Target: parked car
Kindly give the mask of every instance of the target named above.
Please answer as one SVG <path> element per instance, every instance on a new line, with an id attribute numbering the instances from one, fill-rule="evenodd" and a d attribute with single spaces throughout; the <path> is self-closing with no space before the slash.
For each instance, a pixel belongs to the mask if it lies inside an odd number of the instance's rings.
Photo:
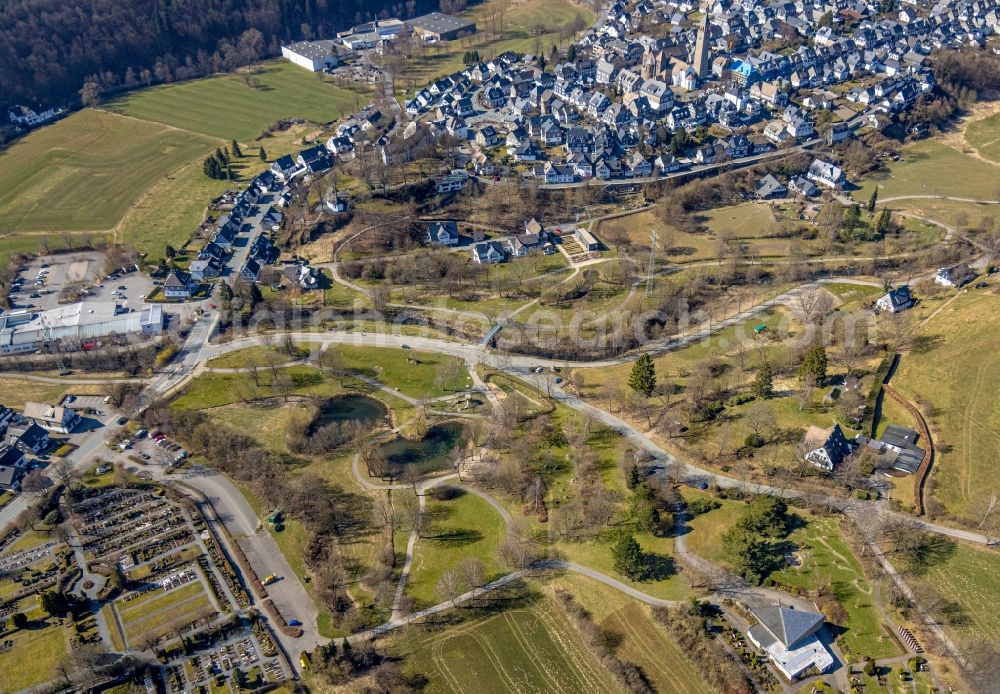
<path id="1" fill-rule="evenodd" d="M 289 626 L 297 627 L 302 625 L 301 621 L 296 619 L 292 619 L 287 622 Z"/>

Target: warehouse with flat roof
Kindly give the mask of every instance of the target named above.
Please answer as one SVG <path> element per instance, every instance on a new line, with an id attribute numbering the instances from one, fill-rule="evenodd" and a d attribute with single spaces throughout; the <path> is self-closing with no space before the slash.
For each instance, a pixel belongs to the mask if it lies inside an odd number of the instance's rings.
<path id="1" fill-rule="evenodd" d="M 164 326 L 164 312 L 160 305 L 149 305 L 141 310 L 132 312 L 113 301 L 92 301 L 66 305 L 44 312 L 13 311 L 0 316 L 0 354 L 6 354 L 33 351 L 50 342 L 60 342 L 70 348 L 80 348 L 86 341 L 118 335 L 135 335 L 145 337 L 160 334 Z"/>
<path id="2" fill-rule="evenodd" d="M 332 41 L 301 41 L 282 47 L 282 55 L 293 63 L 314 72 L 337 67 L 338 61 Z"/>
<path id="3" fill-rule="evenodd" d="M 437 12 L 432 13 L 406 21 L 415 32 L 425 40 L 445 41 L 476 32 L 476 23 L 457 17 Z"/>

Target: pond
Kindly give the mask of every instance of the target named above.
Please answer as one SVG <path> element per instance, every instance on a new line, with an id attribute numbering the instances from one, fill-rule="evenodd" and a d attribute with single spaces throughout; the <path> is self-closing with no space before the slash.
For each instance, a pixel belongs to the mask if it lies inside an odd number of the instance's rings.
<path id="1" fill-rule="evenodd" d="M 381 445 L 381 450 L 387 460 L 389 473 L 398 477 L 408 466 L 416 466 L 420 473 L 425 473 L 440 469 L 446 464 L 449 453 L 458 445 L 465 426 L 458 422 L 447 422 L 430 427 L 420 441 L 398 438 Z"/>
<path id="2" fill-rule="evenodd" d="M 379 423 L 388 416 L 388 411 L 385 405 L 376 399 L 362 395 L 347 395 L 328 399 L 320 404 L 318 413 L 312 424 L 314 431 L 328 424 L 354 422 L 375 425 Z"/>

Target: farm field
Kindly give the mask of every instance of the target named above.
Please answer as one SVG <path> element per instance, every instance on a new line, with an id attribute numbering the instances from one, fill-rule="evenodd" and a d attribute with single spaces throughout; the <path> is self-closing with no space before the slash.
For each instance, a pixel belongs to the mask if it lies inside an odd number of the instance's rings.
<path id="1" fill-rule="evenodd" d="M 13 642 L 11 649 L 4 652 L 0 661 L 0 692 L 14 692 L 42 685 L 53 677 L 55 667 L 69 654 L 65 630 L 61 627 L 48 622 L 36 622 L 29 628 L 12 632 L 3 637 Z"/>
<path id="2" fill-rule="evenodd" d="M 653 621 L 648 607 L 603 584 L 583 576 L 568 574 L 554 582 L 552 586 L 568 589 L 601 627 L 621 639 L 617 652 L 621 657 L 640 666 L 659 691 L 683 694 L 701 694 L 712 689 L 701 676 L 699 666 L 687 657 L 661 627 Z"/>
<path id="3" fill-rule="evenodd" d="M 405 641 L 394 641 L 394 648 L 405 654 L 404 667 L 428 676 L 427 692 L 453 692 L 460 694 L 472 691 L 482 694 L 504 694 L 514 691 L 532 692 L 545 691 L 567 693 L 620 691 L 621 687 L 591 654 L 554 597 L 537 597 L 531 605 L 504 610 L 499 614 L 471 617 L 459 625 L 430 631 L 411 630 L 404 634 Z"/>
<path id="4" fill-rule="evenodd" d="M 1000 403 L 995 396 L 1000 384 L 1000 366 L 991 347 L 995 345 L 994 319 L 1000 309 L 1000 297 L 980 291 L 970 291 L 959 296 L 919 329 L 927 343 L 926 353 L 904 355 L 892 383 L 902 394 L 917 402 L 925 402 L 930 409 L 929 421 L 938 451 L 934 468 L 934 495 L 951 513 L 968 516 L 970 505 L 978 496 L 1000 484 L 1000 473 L 994 463 L 1000 458 Z"/>
<path id="5" fill-rule="evenodd" d="M 271 124 L 281 119 L 298 118 L 324 123 L 335 120 L 348 112 L 361 107 L 367 100 L 367 95 L 324 83 L 322 77 L 282 60 L 255 66 L 254 77 L 259 84 L 256 89 L 247 85 L 242 75 L 224 75 L 159 86 L 126 95 L 106 104 L 106 109 L 144 120 L 163 124 L 226 141 L 236 138 L 242 142 L 252 140 Z"/>
<path id="6" fill-rule="evenodd" d="M 489 503 L 473 494 L 461 493 L 457 498 L 446 501 L 435 501 L 432 496 L 428 497 L 426 510 L 427 526 L 417 541 L 406 592 L 414 598 L 418 608 L 434 604 L 445 598 L 436 594 L 436 586 L 441 574 L 457 565 L 465 557 L 476 557 L 484 564 L 484 583 L 494 580 L 504 573 L 495 556 L 495 551 L 506 531 L 503 521 Z"/>
<path id="7" fill-rule="evenodd" d="M 170 129 L 158 124 L 128 118 L 103 111 L 86 109 L 31 133 L 0 152 L 0 228 L 18 233 L 33 232 L 67 233 L 105 231 L 113 228 L 137 199 L 157 182 L 213 148 L 217 142 L 200 134 Z"/>
<path id="8" fill-rule="evenodd" d="M 966 622 L 963 626 L 952 627 L 963 641 L 970 643 L 985 641 L 1000 649 L 1000 621 L 995 610 L 983 608 L 996 602 L 996 597 L 1000 592 L 1000 554 L 975 548 L 964 544 L 958 544 L 955 553 L 943 563 L 930 569 L 925 580 L 945 599 L 959 605 Z"/>

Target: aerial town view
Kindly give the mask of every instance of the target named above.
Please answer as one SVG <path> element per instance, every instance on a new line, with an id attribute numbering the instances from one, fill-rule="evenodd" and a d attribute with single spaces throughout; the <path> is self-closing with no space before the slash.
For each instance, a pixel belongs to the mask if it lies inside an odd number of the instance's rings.
<path id="1" fill-rule="evenodd" d="M 1000 35 L 1000 0 L 134 0 L 0 0 L 0 694 L 362 693 L 907 694 L 1000 692 Z"/>

